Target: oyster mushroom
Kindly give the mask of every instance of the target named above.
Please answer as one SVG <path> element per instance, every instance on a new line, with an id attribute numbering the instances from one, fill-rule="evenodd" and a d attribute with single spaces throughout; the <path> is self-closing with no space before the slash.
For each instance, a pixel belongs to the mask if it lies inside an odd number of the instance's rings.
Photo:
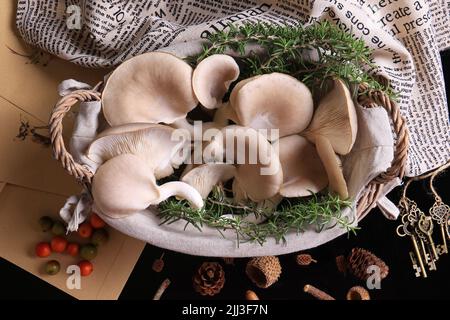
<path id="1" fill-rule="evenodd" d="M 232 91 L 228 102 L 222 104 L 216 111 L 214 115 L 214 119 L 213 120 L 218 126 L 223 127 L 228 125 L 228 120 L 232 120 L 233 122 L 238 123 L 239 121 L 236 114 L 235 110 L 231 106 L 231 104 L 235 103 L 236 98 L 237 94 L 242 87 L 247 83 L 261 76 L 257 75 L 240 81 L 236 84 Z"/>
<path id="2" fill-rule="evenodd" d="M 127 153 L 136 155 L 143 159 L 154 172 L 156 178 L 159 179 L 168 176 L 173 173 L 173 167 L 175 163 L 180 164 L 180 160 L 174 161 L 179 155 L 180 150 L 184 148 L 186 143 L 190 141 L 181 136 L 176 139 L 173 138 L 174 129 L 168 126 L 153 124 L 134 131 L 127 131 L 127 129 L 140 127 L 138 126 L 125 125 L 123 130 L 116 128 L 111 129 L 112 134 L 106 134 L 93 141 L 89 147 L 87 153 L 88 158 L 99 165 L 103 164 L 106 161 L 119 155 Z"/>
<path id="3" fill-rule="evenodd" d="M 192 69 L 186 62 L 171 54 L 160 52 L 150 52 L 129 59 L 116 68 L 107 81 L 102 96 L 103 113 L 108 123 L 112 126 L 138 122 L 155 123 L 163 122 L 169 124 L 179 119 L 185 118 L 188 112 L 195 108 L 198 103 L 192 88 Z"/>
<path id="4" fill-rule="evenodd" d="M 202 60 L 193 71 L 192 85 L 195 94 L 200 103 L 207 109 L 216 109 L 221 103 L 224 96 L 228 90 L 231 83 L 239 77 L 240 72 L 239 67 L 233 58 L 227 55 L 219 54 L 214 54 Z"/>
<path id="5" fill-rule="evenodd" d="M 313 101 L 311 93 L 307 87 L 301 82 L 289 75 L 278 73 L 272 73 L 259 76 L 252 79 L 235 88 L 236 92 L 231 94 L 230 101 L 230 105 L 236 113 L 237 123 L 240 125 L 257 129 L 278 129 L 279 133 L 276 137 L 268 136 L 268 139 L 272 141 L 281 137 L 302 132 L 307 127 L 311 120 L 313 113 Z"/>
<path id="6" fill-rule="evenodd" d="M 191 206 L 196 209 L 203 207 L 203 201 L 199 193 L 194 188 L 187 184 L 182 182 L 172 182 L 166 183 L 160 186 L 156 184 L 155 177 L 152 170 L 140 157 L 130 154 L 122 154 L 107 161 L 101 165 L 94 176 L 92 183 L 92 193 L 95 205 L 102 213 L 112 218 L 118 218 L 125 217 L 145 209 L 151 205 L 155 205 L 165 200 L 171 196 L 176 196 L 188 200 Z"/>
<path id="7" fill-rule="evenodd" d="M 234 177 L 236 172 L 236 168 L 232 165 L 228 164 L 204 164 L 194 168 L 185 174 L 182 179 L 183 182 L 187 183 L 193 187 L 199 192 L 203 199 L 206 199 L 212 190 L 214 186 L 227 181 Z"/>
<path id="8" fill-rule="evenodd" d="M 328 182 L 327 174 L 317 153 L 315 146 L 302 136 L 296 135 L 293 135 L 281 138 L 274 143 L 279 151 L 279 156 L 283 174 L 283 184 L 280 190 L 280 194 L 285 197 L 299 197 L 308 196 L 312 193 L 316 193 L 323 189 L 327 186 Z"/>
<path id="9" fill-rule="evenodd" d="M 272 146 L 263 135 L 253 129 L 235 125 L 231 125 L 223 128 L 219 136 L 211 142 L 211 149 L 216 150 L 218 155 L 221 150 L 225 150 L 224 163 L 233 164 L 237 167 L 235 179 L 245 194 L 253 201 L 257 202 L 268 199 L 277 194 L 282 184 L 283 176 L 278 156 Z"/>
<path id="10" fill-rule="evenodd" d="M 357 133 L 357 117 L 355 107 L 349 90 L 342 80 L 338 79 L 333 81 L 333 87 L 320 102 L 310 125 L 302 135 L 315 144 L 320 157 L 327 173 L 329 182 L 330 189 L 335 192 L 343 199 L 348 198 L 348 189 L 338 160 L 334 154 L 344 155 L 348 154 L 351 150 L 354 144 Z"/>

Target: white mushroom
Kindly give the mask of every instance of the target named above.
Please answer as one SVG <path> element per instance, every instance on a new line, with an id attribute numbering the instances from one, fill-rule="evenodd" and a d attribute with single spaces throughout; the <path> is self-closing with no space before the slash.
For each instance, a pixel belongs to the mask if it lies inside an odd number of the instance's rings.
<path id="1" fill-rule="evenodd" d="M 108 123 L 113 126 L 136 122 L 157 123 L 171 123 L 179 119 L 185 118 L 188 112 L 195 108 L 198 102 L 192 88 L 192 69 L 186 62 L 171 54 L 160 52 L 151 52 L 134 57 L 121 64 L 111 75 L 106 83 L 102 96 L 103 113 Z"/>
<path id="2" fill-rule="evenodd" d="M 238 123 L 239 121 L 236 114 L 235 110 L 231 106 L 231 104 L 235 103 L 236 98 L 237 94 L 242 87 L 247 83 L 261 76 L 257 75 L 249 78 L 244 79 L 238 82 L 233 89 L 230 95 L 229 101 L 221 105 L 215 112 L 213 121 L 221 128 L 226 126 L 229 124 L 228 120 L 232 120 L 233 122 Z"/>
<path id="3" fill-rule="evenodd" d="M 239 77 L 239 67 L 233 58 L 227 55 L 219 54 L 215 54 L 203 59 L 194 70 L 192 82 L 194 93 L 201 104 L 208 109 L 216 109 L 221 103 L 224 96 L 228 90 L 231 83 Z"/>
<path id="4" fill-rule="evenodd" d="M 112 158 L 122 154 L 128 153 L 136 155 L 142 158 L 153 171 L 157 179 L 163 178 L 173 173 L 174 159 L 179 156 L 179 151 L 184 148 L 188 140 L 178 136 L 175 140 L 173 136 L 174 129 L 170 127 L 162 125 L 151 125 L 142 129 L 131 131 L 125 131 L 121 133 L 104 135 L 92 142 L 87 152 L 87 157 L 99 165 Z M 111 131 L 120 132 L 116 127 Z M 125 125 L 129 128 L 131 126 Z"/>
<path id="5" fill-rule="evenodd" d="M 313 101 L 311 93 L 304 84 L 293 77 L 285 74 L 277 73 L 272 73 L 259 76 L 249 80 L 241 85 L 238 83 L 231 94 L 230 99 L 230 105 L 234 110 L 236 114 L 238 124 L 256 129 L 279 129 L 278 136 L 272 137 L 270 130 L 268 138 L 271 141 L 281 137 L 302 132 L 307 127 L 311 120 L 313 113 Z"/>
<path id="6" fill-rule="evenodd" d="M 92 186 L 92 190 L 95 206 L 104 214 L 112 218 L 118 218 L 125 217 L 145 209 L 151 205 L 155 205 L 171 196 L 176 196 L 188 200 L 193 208 L 197 209 L 203 207 L 203 201 L 199 193 L 193 188 L 187 184 L 182 182 L 170 182 L 157 187 L 152 169 L 140 158 L 131 154 L 123 154 L 109 160 L 99 167 L 93 179 Z"/>
<path id="7" fill-rule="evenodd" d="M 284 178 L 282 186 L 280 190 L 280 194 L 285 197 L 299 197 L 308 196 L 312 193 L 316 193 L 326 187 L 328 183 L 327 175 L 320 158 L 317 153 L 315 146 L 305 138 L 298 135 L 291 135 L 280 139 L 274 143 L 279 151 L 279 156 Z"/>
<path id="8" fill-rule="evenodd" d="M 212 190 L 214 186 L 227 181 L 234 177 L 236 172 L 236 168 L 232 165 L 228 164 L 204 164 L 194 168 L 185 174 L 182 179 L 183 182 L 187 183 L 193 187 L 199 192 L 203 199 L 206 199 Z"/>
<path id="9" fill-rule="evenodd" d="M 309 127 L 303 134 L 306 138 L 315 144 L 319 155 L 326 170 L 328 176 L 330 189 L 335 192 L 343 199 L 348 198 L 348 194 L 347 185 L 335 153 L 342 155 L 348 154 L 351 150 L 355 141 L 357 133 L 357 119 L 355 107 L 350 92 L 345 84 L 342 80 L 339 79 L 334 81 L 332 90 L 321 100 Z"/>
<path id="10" fill-rule="evenodd" d="M 283 176 L 279 159 L 277 154 L 265 137 L 252 128 L 247 128 L 235 125 L 222 128 L 220 137 L 211 142 L 211 148 L 219 153 L 221 150 L 225 150 L 225 163 L 235 164 L 237 169 L 235 179 L 250 200 L 257 202 L 268 199 L 277 194 L 282 184 Z"/>

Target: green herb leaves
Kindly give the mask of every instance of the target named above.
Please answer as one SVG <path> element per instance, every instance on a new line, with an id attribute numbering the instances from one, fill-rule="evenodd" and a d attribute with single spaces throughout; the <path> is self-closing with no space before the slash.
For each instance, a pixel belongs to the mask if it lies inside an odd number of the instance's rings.
<path id="1" fill-rule="evenodd" d="M 222 188 L 216 187 L 211 195 L 205 201 L 205 206 L 198 210 L 193 209 L 184 201 L 180 201 L 172 198 L 159 204 L 159 215 L 162 220 L 161 224 L 169 224 L 179 220 L 186 220 L 186 226 L 191 225 L 195 227 L 200 231 L 203 226 L 215 227 L 220 233 L 224 230 L 231 229 L 236 232 L 238 243 L 249 241 L 264 244 L 268 237 L 274 237 L 277 242 L 286 242 L 285 235 L 292 231 L 300 233 L 313 224 L 318 232 L 337 225 L 351 232 L 355 233 L 358 227 L 353 226 L 353 221 L 349 220 L 347 216 L 343 216 L 343 210 L 351 206 L 351 202 L 332 195 L 313 195 L 307 200 L 300 199 L 284 200 L 276 210 L 262 208 L 255 203 L 248 203 L 244 205 L 234 205 L 232 200 L 226 197 Z M 258 224 L 244 220 L 251 215 L 268 218 L 264 223 Z"/>
<path id="2" fill-rule="evenodd" d="M 308 86 L 312 91 L 326 86 L 327 80 L 337 77 L 346 81 L 349 86 L 361 83 L 367 83 L 369 90 L 380 90 L 385 92 L 391 97 L 395 97 L 392 89 L 387 85 L 380 82 L 369 73 L 377 68 L 371 61 L 372 51 L 367 47 L 362 39 L 358 39 L 326 21 L 306 27 L 298 26 L 277 26 L 266 24 L 249 24 L 238 27 L 231 26 L 229 29 L 210 35 L 209 43 L 204 45 L 202 52 L 198 55 L 188 59 L 194 66 L 209 55 L 227 53 L 233 51 L 242 56 L 241 79 L 255 75 L 276 72 L 286 73 L 294 76 Z M 263 50 L 257 53 L 251 50 L 256 46 Z"/>

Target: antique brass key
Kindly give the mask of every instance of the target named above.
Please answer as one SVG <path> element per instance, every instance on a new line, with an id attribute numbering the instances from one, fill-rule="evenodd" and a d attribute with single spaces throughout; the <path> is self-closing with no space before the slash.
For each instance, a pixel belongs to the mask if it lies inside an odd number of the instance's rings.
<path id="1" fill-rule="evenodd" d="M 440 259 L 439 258 L 438 253 L 437 255 L 436 247 L 432 238 L 432 235 L 434 227 L 432 218 L 423 214 L 421 214 L 418 223 L 417 221 L 417 226 L 418 230 L 416 231 L 422 232 L 425 236 L 427 240 L 427 241 L 431 247 L 431 252 L 435 259 L 436 260 Z"/>
<path id="2" fill-rule="evenodd" d="M 447 240 L 446 230 L 447 217 L 450 213 L 450 207 L 442 202 L 440 198 L 436 198 L 436 200 L 434 204 L 429 210 L 430 216 L 439 224 L 441 232 L 442 241 L 443 253 L 448 253 Z"/>

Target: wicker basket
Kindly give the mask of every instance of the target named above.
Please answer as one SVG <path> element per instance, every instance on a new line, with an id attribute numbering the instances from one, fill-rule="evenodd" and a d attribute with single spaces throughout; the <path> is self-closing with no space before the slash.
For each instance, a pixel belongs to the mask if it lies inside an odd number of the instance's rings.
<path id="1" fill-rule="evenodd" d="M 388 169 L 370 181 L 359 198 L 356 207 L 357 217 L 361 217 L 368 208 L 372 208 L 382 194 L 384 185 L 396 178 L 403 178 L 409 143 L 408 138 L 409 136 L 405 120 L 399 111 L 397 104 L 381 91 L 369 91 L 366 84 L 360 84 L 358 89 L 364 94 L 359 96 L 358 103 L 365 108 L 384 107 L 391 121 L 392 130 L 395 136 L 393 161 Z M 79 102 L 101 101 L 102 91 L 102 83 L 90 90 L 77 90 L 65 96 L 58 101 L 52 112 L 49 124 L 51 135 L 51 140 L 55 158 L 59 160 L 68 173 L 76 178 L 89 191 L 93 174 L 89 168 L 76 162 L 72 156 L 67 150 L 63 138 L 63 119 L 70 109 Z M 154 237 L 164 237 L 166 241 L 159 241 L 159 238 L 151 242 L 158 246 L 191 254 L 213 256 L 252 256 L 272 254 L 276 252 L 280 254 L 295 251 L 292 247 L 276 250 L 261 250 L 249 248 L 242 253 L 232 250 L 216 250 L 214 245 L 210 245 L 211 240 L 215 241 L 214 237 L 207 233 L 207 239 L 192 250 L 189 245 L 184 245 L 189 239 L 176 230 L 178 239 L 172 243 L 165 238 L 171 236 L 172 231 L 165 226 L 161 226 L 161 234 Z M 134 226 L 130 222 L 126 223 L 117 219 L 109 219 L 105 217 L 106 221 L 114 227 L 126 233 L 133 234 L 130 230 Z M 311 244 L 311 247 L 318 245 L 330 239 Z M 149 241 L 142 235 L 143 240 Z M 269 242 L 269 246 L 276 245 Z M 152 231 L 158 230 L 153 227 Z M 208 248 L 199 247 L 204 245 Z"/>

